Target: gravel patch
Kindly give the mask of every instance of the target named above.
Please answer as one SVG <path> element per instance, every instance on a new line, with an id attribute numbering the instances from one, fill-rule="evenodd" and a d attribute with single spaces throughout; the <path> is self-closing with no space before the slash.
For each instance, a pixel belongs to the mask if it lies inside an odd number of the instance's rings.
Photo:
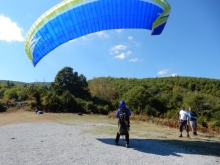
<path id="1" fill-rule="evenodd" d="M 54 123 L 30 123 L 26 124 L 21 124 L 4 126 L 0 127 L 0 164 L 3 165 L 76 165 L 82 164 L 83 165 L 114 165 L 118 164 L 123 165 L 141 165 L 145 164 L 158 165 L 166 164 L 173 165 L 197 164 L 202 165 L 210 164 L 215 165 L 220 165 L 220 158 L 213 156 L 196 154 L 196 152 L 191 152 L 179 147 L 174 146 L 163 142 L 159 140 L 134 138 L 130 134 L 130 148 L 126 148 L 124 144 L 123 138 L 120 139 L 119 146 L 114 146 L 114 138 L 109 135 L 103 134 L 100 135 L 88 132 L 88 129 L 93 128 L 97 126 L 101 126 L 101 124 L 84 123 L 79 125 L 73 124 L 67 124 L 69 125 Z"/>

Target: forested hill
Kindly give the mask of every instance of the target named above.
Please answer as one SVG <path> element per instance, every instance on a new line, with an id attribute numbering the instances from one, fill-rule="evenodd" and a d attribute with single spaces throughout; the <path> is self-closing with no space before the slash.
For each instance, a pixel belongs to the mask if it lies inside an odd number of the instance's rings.
<path id="1" fill-rule="evenodd" d="M 182 77 L 178 76 L 180 77 L 173 77 L 151 78 L 146 78 L 142 79 L 130 78 L 131 79 L 125 78 L 103 77 L 94 78 L 88 81 L 89 84 L 105 83 L 112 84 L 110 85 L 119 91 L 124 92 L 129 89 L 130 89 L 135 86 L 141 86 L 139 85 L 145 86 L 149 88 L 155 92 L 162 92 L 160 91 L 167 92 L 192 92 L 197 91 L 204 94 L 209 94 L 215 96 L 220 97 L 220 80 L 216 79 L 201 78 L 191 77 Z M 45 85 L 50 86 L 51 82 L 32 82 L 30 83 L 17 81 L 1 80 L 0 79 L 0 84 L 5 84 L 10 83 L 16 85 L 25 85 L 36 84 L 36 83 Z"/>
<path id="2" fill-rule="evenodd" d="M 170 77 L 156 78 L 134 79 L 103 77 L 99 78 L 95 78 L 89 81 L 89 88 L 92 95 L 99 98 L 110 101 L 113 105 L 117 106 L 119 100 L 125 100 L 128 106 L 132 111 L 133 114 L 146 114 L 149 116 L 155 116 L 164 118 L 169 119 L 177 120 L 180 108 L 183 104 L 188 109 L 190 106 L 199 116 L 198 121 L 199 127 L 212 128 L 218 129 L 220 126 L 220 80 L 214 79 L 203 78 L 189 77 Z"/>
<path id="3" fill-rule="evenodd" d="M 0 84 L 5 84 L 10 86 L 19 85 L 17 86 L 22 86 L 36 84 L 45 85 L 49 87 L 50 87 L 51 82 L 28 82 L 30 83 L 17 81 L 5 80 L 0 80 Z"/>
<path id="4" fill-rule="evenodd" d="M 183 104 L 188 107 L 190 106 L 199 112 L 202 110 L 220 110 L 220 80 L 203 78 L 185 77 L 170 77 L 156 78 L 134 79 L 103 77 L 99 78 L 95 78 L 89 81 L 89 86 L 91 94 L 100 98 L 107 100 L 118 100 L 123 99 L 127 101 L 129 105 L 132 109 L 139 109 L 140 113 L 151 111 L 158 114 L 163 114 L 171 110 L 178 110 Z"/>
<path id="5" fill-rule="evenodd" d="M 82 75 L 75 74 L 71 68 L 66 67 L 57 74 L 54 82 L 48 83 L 49 87 L 44 83 L 29 84 L 20 82 L 18 83 L 10 81 L 0 81 L 0 99 L 2 99 L 2 107 L 0 101 L 0 111 L 5 111 L 6 106 L 3 102 L 16 99 L 27 100 L 32 108 L 40 108 L 47 112 L 74 112 L 81 111 L 87 113 L 95 113 L 108 114 L 112 111 L 115 111 L 118 107 L 120 99 L 126 101 L 127 106 L 131 109 L 132 113 L 138 115 L 144 115 L 163 118 L 172 119 L 176 121 L 181 106 L 184 105 L 188 108 L 191 107 L 199 115 L 198 122 L 199 125 L 206 128 L 214 128 L 218 129 L 220 126 L 220 80 L 215 79 L 188 77 L 174 77 L 152 78 L 136 79 L 105 77 L 94 78 L 91 80 L 86 81 L 86 78 Z M 61 77 L 67 77 L 64 79 Z"/>
<path id="6" fill-rule="evenodd" d="M 99 78 L 95 78 L 91 80 L 88 81 L 90 85 L 95 84 L 107 84 L 116 89 L 120 95 L 127 91 L 135 86 L 144 86 L 149 90 L 154 93 L 180 93 L 182 94 L 190 92 L 198 92 L 202 94 L 208 94 L 214 96 L 220 97 L 220 80 L 216 79 L 201 78 L 191 77 L 172 77 L 154 78 L 134 79 L 119 78 L 105 77 L 101 77 Z"/>

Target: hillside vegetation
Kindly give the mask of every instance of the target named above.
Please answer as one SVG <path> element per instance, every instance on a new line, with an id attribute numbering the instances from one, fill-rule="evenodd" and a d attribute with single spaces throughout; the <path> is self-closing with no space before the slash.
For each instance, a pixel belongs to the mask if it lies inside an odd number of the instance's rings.
<path id="1" fill-rule="evenodd" d="M 85 76 L 73 71 L 73 69 L 69 67 L 65 67 L 57 73 L 54 82 L 48 83 L 32 83 L 30 84 L 21 82 L 17 83 L 9 81 L 0 82 L 0 111 L 6 111 L 13 107 L 23 108 L 21 107 L 25 105 L 27 110 L 34 110 L 39 109 L 48 112 L 60 112 L 75 113 L 79 112 L 86 113 L 103 114 L 112 116 L 117 108 L 120 100 L 126 101 L 127 105 L 132 111 L 132 118 L 136 120 L 149 121 L 158 123 L 172 127 L 177 127 L 178 114 L 181 106 L 190 107 L 199 115 L 198 122 L 199 130 L 214 133 L 220 132 L 220 80 L 203 78 L 189 77 L 170 77 L 156 78 L 134 79 L 123 78 L 105 77 L 94 78 L 91 80 L 87 81 Z M 25 104 L 18 101 L 25 101 Z"/>

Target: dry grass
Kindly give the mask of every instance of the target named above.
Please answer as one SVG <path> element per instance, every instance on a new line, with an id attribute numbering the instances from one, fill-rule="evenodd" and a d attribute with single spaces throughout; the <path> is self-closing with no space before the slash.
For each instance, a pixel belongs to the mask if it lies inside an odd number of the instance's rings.
<path id="1" fill-rule="evenodd" d="M 38 115 L 34 112 L 29 112 L 21 110 L 19 110 L 21 111 L 0 113 L 0 126 L 7 125 L 23 123 L 42 122 L 55 122 L 63 124 L 69 124 L 77 121 L 78 122 L 105 122 L 106 120 L 106 116 L 92 115 L 86 115 L 80 116 L 76 114 L 60 113 L 45 113 L 42 115 Z"/>
<path id="2" fill-rule="evenodd" d="M 198 137 L 186 138 L 186 132 L 183 132 L 183 138 L 178 138 L 179 132 L 177 128 L 172 128 L 165 126 L 158 125 L 150 122 L 146 122 L 134 120 L 131 120 L 131 124 L 130 137 L 133 138 L 142 138 L 158 140 L 185 148 L 189 150 L 195 150 L 203 154 L 210 154 L 219 156 L 220 146 L 220 137 L 199 132 Z M 90 124 L 95 126 L 83 131 L 86 133 L 101 134 L 101 133 L 110 135 L 114 137 L 117 131 L 117 119 L 113 117 L 106 116 L 100 115 L 86 115 L 80 116 L 76 114 L 57 113 L 45 113 L 42 115 L 38 115 L 34 112 L 28 112 L 21 109 L 21 110 L 14 112 L 10 112 L 0 113 L 0 126 L 10 125 L 24 123 L 48 122 L 52 122 L 69 125 L 72 125 L 89 122 Z M 192 132 L 189 133 L 192 134 Z"/>

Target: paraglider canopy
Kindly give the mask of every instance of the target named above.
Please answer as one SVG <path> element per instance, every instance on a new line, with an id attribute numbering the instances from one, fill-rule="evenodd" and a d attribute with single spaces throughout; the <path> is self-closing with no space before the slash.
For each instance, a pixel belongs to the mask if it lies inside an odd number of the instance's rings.
<path id="1" fill-rule="evenodd" d="M 32 26 L 27 35 L 25 43 L 25 48 L 27 55 L 32 62 L 34 66 L 46 55 L 54 49 L 60 45 L 70 40 L 92 33 L 104 30 L 115 29 L 145 29 L 152 30 L 152 35 L 159 35 L 163 30 L 168 18 L 170 13 L 171 7 L 166 0 L 64 0 L 49 10 L 40 17 Z"/>

